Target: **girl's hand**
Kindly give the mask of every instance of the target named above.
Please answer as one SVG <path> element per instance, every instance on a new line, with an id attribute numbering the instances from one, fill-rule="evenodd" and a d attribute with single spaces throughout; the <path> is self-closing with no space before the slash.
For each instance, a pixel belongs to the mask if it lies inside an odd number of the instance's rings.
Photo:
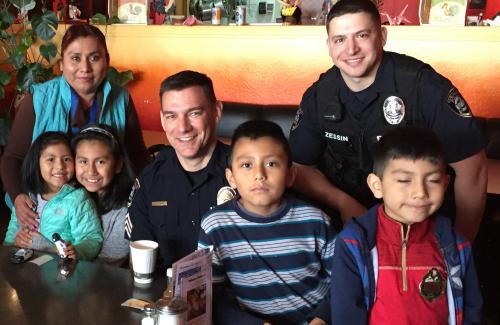
<path id="1" fill-rule="evenodd" d="M 66 241 L 65 244 L 66 246 L 65 253 L 67 257 L 72 259 L 77 260 L 79 259 L 79 255 L 78 253 L 70 241 Z"/>
<path id="2" fill-rule="evenodd" d="M 30 248 L 32 245 L 32 237 L 28 229 L 23 227 L 16 234 L 14 238 L 14 244 L 16 247 L 25 248 Z"/>
<path id="3" fill-rule="evenodd" d="M 41 237 L 41 235 L 39 232 L 30 230 L 27 228 L 23 228 L 17 232 L 14 239 L 14 245 L 18 247 L 25 248 L 30 248 L 32 245 L 32 238 L 35 237 Z"/>

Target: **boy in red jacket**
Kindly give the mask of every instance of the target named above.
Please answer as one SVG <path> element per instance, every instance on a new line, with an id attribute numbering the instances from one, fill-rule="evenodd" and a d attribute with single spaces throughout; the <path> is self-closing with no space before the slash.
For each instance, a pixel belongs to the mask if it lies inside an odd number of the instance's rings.
<path id="1" fill-rule="evenodd" d="M 449 178 L 447 174 L 443 147 L 435 134 L 429 129 L 407 126 L 388 131 L 378 143 L 374 153 L 374 172 L 367 177 L 368 184 L 375 197 L 383 200 L 383 204 L 375 206 L 365 215 L 350 221 L 338 236 L 332 266 L 331 299 L 333 324 L 480 324 L 482 300 L 469 244 L 464 238 L 453 231 L 450 220 L 435 213 L 442 204 Z"/>

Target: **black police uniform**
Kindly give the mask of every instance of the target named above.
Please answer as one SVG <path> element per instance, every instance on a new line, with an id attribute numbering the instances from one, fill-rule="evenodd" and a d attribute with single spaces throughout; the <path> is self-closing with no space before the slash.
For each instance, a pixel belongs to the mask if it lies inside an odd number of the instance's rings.
<path id="1" fill-rule="evenodd" d="M 163 268 L 171 267 L 172 263 L 189 254 L 197 248 L 197 242 L 200 229 L 200 218 L 212 207 L 216 205 L 218 189 L 228 184 L 225 177 L 225 170 L 227 166 L 228 146 L 218 141 L 212 156 L 203 173 L 193 184 L 178 160 L 174 149 L 169 147 L 161 151 L 153 163 L 146 167 L 134 186 L 129 211 L 129 218 L 126 224 L 125 238 L 132 240 L 152 240 L 159 243 L 159 265 Z"/>
<path id="2" fill-rule="evenodd" d="M 306 92 L 303 97 L 290 133 L 290 142 L 293 160 L 303 165 L 316 165 L 338 187 L 349 194 L 368 207 L 376 202 L 366 183 L 366 177 L 372 171 L 374 146 L 383 134 L 392 128 L 404 125 L 418 125 L 432 129 L 443 142 L 449 164 L 459 161 L 478 153 L 484 146 L 484 138 L 465 101 L 450 81 L 436 72 L 428 65 L 414 58 L 391 52 L 384 52 L 374 83 L 366 89 L 359 92 L 352 92 L 345 83 L 338 68 L 334 67 L 323 74 Z"/>

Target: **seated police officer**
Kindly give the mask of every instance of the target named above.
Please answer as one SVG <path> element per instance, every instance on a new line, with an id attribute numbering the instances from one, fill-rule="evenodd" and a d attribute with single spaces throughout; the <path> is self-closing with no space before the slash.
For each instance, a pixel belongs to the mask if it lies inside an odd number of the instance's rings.
<path id="1" fill-rule="evenodd" d="M 382 50 L 386 42 L 387 31 L 381 24 L 379 12 L 371 0 L 341 0 L 332 7 L 327 18 L 327 44 L 330 56 L 335 66 L 328 70 L 305 92 L 290 133 L 290 140 L 293 159 L 299 166 L 295 187 L 309 192 L 314 197 L 337 208 L 344 220 L 348 217 L 356 215 L 375 203 L 366 183 L 366 177 L 372 168 L 372 153 L 374 145 L 386 131 L 397 126 L 413 124 L 431 128 L 445 145 L 448 163 L 455 173 L 454 189 L 455 203 L 451 199 L 451 207 L 456 209 L 455 227 L 472 241 L 476 236 L 485 206 L 487 175 L 486 159 L 482 135 L 466 102 L 450 81 L 436 72 L 428 65 L 411 57 Z M 427 193 L 416 193 L 423 196 Z"/>
<path id="2" fill-rule="evenodd" d="M 196 250 L 201 216 L 216 204 L 218 190 L 227 184 L 225 177 L 227 146 L 217 140 L 215 130 L 222 113 L 222 103 L 216 99 L 211 79 L 201 73 L 190 71 L 182 71 L 165 79 L 161 85 L 160 91 L 161 109 L 160 113 L 161 123 L 170 146 L 160 152 L 154 162 L 147 166 L 136 182 L 132 191 L 128 219 L 126 225 L 125 237 L 131 240 L 153 240 L 159 243 L 159 266 L 163 268 L 170 267 L 172 263 Z"/>

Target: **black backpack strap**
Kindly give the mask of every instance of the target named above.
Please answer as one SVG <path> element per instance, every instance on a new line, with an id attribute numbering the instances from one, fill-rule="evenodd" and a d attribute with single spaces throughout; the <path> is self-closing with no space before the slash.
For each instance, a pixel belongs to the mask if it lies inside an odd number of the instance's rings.
<path id="1" fill-rule="evenodd" d="M 405 102 L 407 112 L 409 111 L 411 118 L 411 124 L 422 124 L 423 118 L 418 109 L 417 109 L 419 101 L 418 94 L 418 86 L 422 71 L 425 67 L 429 67 L 427 64 L 415 58 L 401 54 L 387 52 L 388 55 L 391 55 L 394 60 L 395 80 L 398 93 L 407 100 Z"/>
<path id="2" fill-rule="evenodd" d="M 320 125 L 323 127 L 323 118 L 328 119 L 334 121 L 339 121 L 342 117 L 343 109 L 339 97 L 339 88 L 337 83 L 335 74 L 336 74 L 339 68 L 333 67 L 321 75 L 317 83 L 316 103 L 318 109 Z"/>

